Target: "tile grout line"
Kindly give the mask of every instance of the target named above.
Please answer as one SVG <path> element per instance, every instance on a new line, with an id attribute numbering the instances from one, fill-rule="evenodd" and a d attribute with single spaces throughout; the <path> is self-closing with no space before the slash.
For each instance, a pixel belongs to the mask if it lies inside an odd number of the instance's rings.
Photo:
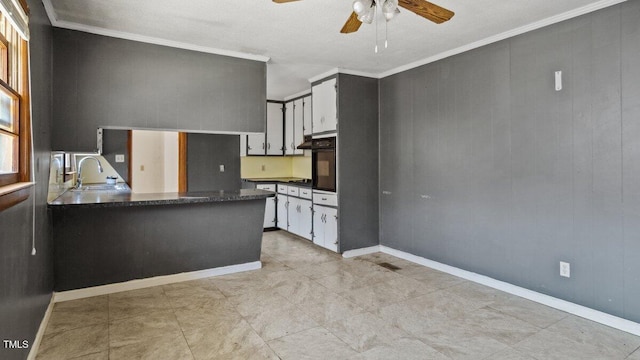
<path id="1" fill-rule="evenodd" d="M 189 350 L 189 352 L 194 360 L 196 359 L 196 358 L 187 339 L 176 313 L 176 308 L 171 300 L 169 296 L 167 296 L 165 288 L 161 284 L 162 293 L 167 299 L 171 308 L 172 313 L 179 328 L 186 345 Z"/>

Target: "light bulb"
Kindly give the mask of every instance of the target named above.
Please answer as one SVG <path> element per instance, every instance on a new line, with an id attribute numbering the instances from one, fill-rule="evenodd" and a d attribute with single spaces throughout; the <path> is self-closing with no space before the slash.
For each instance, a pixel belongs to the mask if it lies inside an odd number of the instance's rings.
<path id="1" fill-rule="evenodd" d="M 398 1 L 396 0 L 385 0 L 382 6 L 382 11 L 386 13 L 386 12 L 393 13 L 398 6 Z"/>
<path id="2" fill-rule="evenodd" d="M 394 18 L 398 15 L 400 14 L 400 10 L 396 8 L 394 12 L 390 13 L 383 13 L 387 22 Z"/>
<path id="3" fill-rule="evenodd" d="M 375 15 L 375 7 L 371 7 L 368 11 L 363 14 L 359 16 L 358 15 L 358 20 L 362 22 L 363 23 L 371 24 L 374 19 Z"/>
<path id="4" fill-rule="evenodd" d="M 353 9 L 354 11 L 358 16 L 359 17 L 366 13 L 372 6 L 373 4 L 373 0 L 354 0 L 353 5 Z"/>

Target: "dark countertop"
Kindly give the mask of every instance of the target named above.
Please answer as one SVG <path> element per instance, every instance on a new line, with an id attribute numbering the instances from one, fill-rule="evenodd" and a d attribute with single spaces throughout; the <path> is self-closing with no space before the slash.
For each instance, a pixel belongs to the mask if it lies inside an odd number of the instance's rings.
<path id="1" fill-rule="evenodd" d="M 283 183 L 296 186 L 303 187 L 312 187 L 311 179 L 298 178 L 288 177 L 278 177 L 274 178 L 244 178 L 241 180 L 250 182 L 261 183 Z"/>
<path id="2" fill-rule="evenodd" d="M 134 193 L 127 191 L 106 191 L 102 190 L 88 191 L 67 191 L 54 200 L 48 203 L 48 207 L 54 209 L 61 209 L 69 207 L 118 207 L 141 206 L 185 204 L 239 201 L 263 199 L 275 196 L 275 192 L 255 189 L 240 189 L 242 190 L 226 191 L 192 192 L 182 193 Z"/>

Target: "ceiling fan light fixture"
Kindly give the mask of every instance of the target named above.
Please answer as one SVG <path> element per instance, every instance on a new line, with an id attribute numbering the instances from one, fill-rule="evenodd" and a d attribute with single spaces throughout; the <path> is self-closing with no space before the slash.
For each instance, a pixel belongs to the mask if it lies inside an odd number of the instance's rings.
<path id="1" fill-rule="evenodd" d="M 394 18 L 398 15 L 400 14 L 400 10 L 397 8 L 392 12 L 391 13 L 383 12 L 383 13 L 387 22 Z"/>
<path id="2" fill-rule="evenodd" d="M 360 17 L 368 13 L 373 6 L 373 0 L 354 0 L 353 5 L 353 9 L 356 14 Z"/>
<path id="3" fill-rule="evenodd" d="M 395 11 L 398 7 L 398 0 L 385 0 L 382 6 L 382 12 L 385 13 L 394 13 Z"/>
<path id="4" fill-rule="evenodd" d="M 359 16 L 358 15 L 358 20 L 362 22 L 362 23 L 371 24 L 373 21 L 375 17 L 375 6 L 368 9 L 370 10 L 368 11 L 363 14 Z"/>

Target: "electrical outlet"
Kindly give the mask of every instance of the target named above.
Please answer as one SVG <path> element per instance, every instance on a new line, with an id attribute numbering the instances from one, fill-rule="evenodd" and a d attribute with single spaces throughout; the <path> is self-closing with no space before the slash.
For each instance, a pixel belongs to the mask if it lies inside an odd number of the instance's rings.
<path id="1" fill-rule="evenodd" d="M 220 172 L 224 172 L 225 170 L 225 165 L 219 165 L 219 170 Z"/>
<path id="2" fill-rule="evenodd" d="M 561 261 L 560 264 L 560 276 L 570 278 L 570 263 Z"/>
<path id="3" fill-rule="evenodd" d="M 115 157 L 115 162 L 118 163 L 122 163 L 125 161 L 125 157 L 124 154 L 116 154 Z"/>

